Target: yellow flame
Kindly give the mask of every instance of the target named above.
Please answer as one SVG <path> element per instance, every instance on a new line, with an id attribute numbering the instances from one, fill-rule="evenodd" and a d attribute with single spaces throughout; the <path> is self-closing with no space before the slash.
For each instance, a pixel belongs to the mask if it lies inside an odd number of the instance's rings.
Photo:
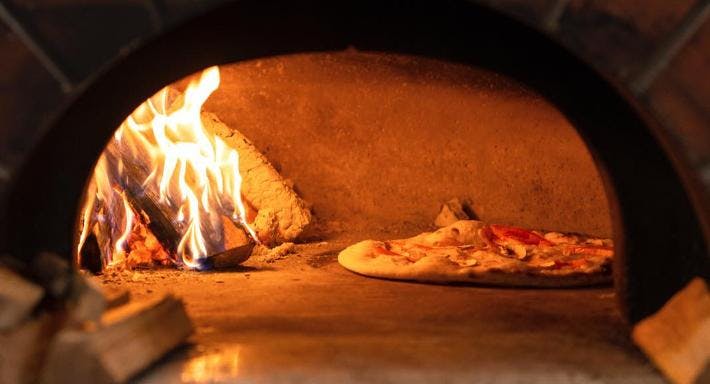
<path id="1" fill-rule="evenodd" d="M 188 268 L 200 268 L 200 260 L 208 254 L 208 243 L 203 228 L 220 227 L 221 215 L 227 215 L 242 225 L 253 239 L 258 242 L 256 234 L 246 221 L 245 208 L 241 198 L 241 176 L 239 172 L 239 156 L 236 150 L 230 147 L 216 134 L 210 134 L 202 125 L 201 108 L 210 95 L 219 87 L 220 79 L 218 67 L 214 66 L 203 71 L 198 80 L 190 83 L 185 92 L 182 106 L 172 111 L 168 105 L 168 87 L 164 88 L 137 108 L 122 124 L 116 132 L 110 144 L 121 148 L 121 153 L 129 152 L 131 156 L 149 165 L 149 175 L 141 182 L 144 188 L 153 188 L 159 193 L 160 203 L 175 208 L 174 220 L 185 225 L 177 250 L 178 255 Z M 121 200 L 112 195 L 105 158 L 103 154 L 95 169 L 93 184 L 97 186 L 96 198 L 108 204 L 124 204 L 126 218 L 123 234 L 115 244 L 116 251 L 123 246 L 131 229 L 133 215 L 124 193 Z M 123 175 L 123 164 L 119 160 L 116 174 Z M 82 231 L 80 242 L 86 237 Z M 83 215 L 88 215 L 86 206 Z"/>
<path id="2" fill-rule="evenodd" d="M 117 253 L 124 251 L 132 231 L 134 218 L 133 210 L 132 210 L 125 194 L 125 192 L 121 193 L 124 211 L 124 219 L 123 232 L 116 242 L 114 248 L 114 252 Z"/>

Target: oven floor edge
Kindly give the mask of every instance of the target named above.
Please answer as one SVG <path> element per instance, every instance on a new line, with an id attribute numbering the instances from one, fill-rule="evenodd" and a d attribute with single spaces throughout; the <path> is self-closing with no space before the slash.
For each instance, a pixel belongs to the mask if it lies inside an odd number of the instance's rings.
<path id="1" fill-rule="evenodd" d="M 195 329 L 189 345 L 170 354 L 137 379 L 144 383 L 201 382 L 271 382 L 346 383 L 433 382 L 462 383 L 478 382 L 535 383 L 663 383 L 662 379 L 629 340 L 628 331 L 616 309 L 612 288 L 598 288 L 563 290 L 517 289 L 432 285 L 371 279 L 348 272 L 337 264 L 336 255 L 341 243 L 296 246 L 297 252 L 279 260 L 248 260 L 244 269 L 226 272 L 190 272 L 170 270 L 154 270 L 107 274 L 100 279 L 105 286 L 127 288 L 135 299 L 170 291 L 184 300 Z"/>

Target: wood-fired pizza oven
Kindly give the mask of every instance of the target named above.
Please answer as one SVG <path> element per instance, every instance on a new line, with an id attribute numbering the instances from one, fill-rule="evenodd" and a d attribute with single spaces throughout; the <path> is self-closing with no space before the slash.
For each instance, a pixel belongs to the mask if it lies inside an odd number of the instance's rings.
<path id="1" fill-rule="evenodd" d="M 601 373 L 605 352 L 618 359 L 606 344 L 622 343 L 638 359 L 626 342 L 628 326 L 655 312 L 694 276 L 710 278 L 705 192 L 655 119 L 624 89 L 540 31 L 503 14 L 470 2 L 326 1 L 236 1 L 192 17 L 121 53 L 112 63 L 95 72 L 45 130 L 14 177 L 3 207 L 2 250 L 28 264 L 38 253 L 48 251 L 70 259 L 74 254 L 77 218 L 86 181 L 109 137 L 134 108 L 161 88 L 215 64 L 221 66 L 221 85 L 204 107 L 253 141 L 310 206 L 315 222 L 298 240 L 303 243 L 338 244 L 369 238 L 403 238 L 429 230 L 441 204 L 455 197 L 467 201 L 474 215 L 485 221 L 583 233 L 614 238 L 614 289 L 538 290 L 426 285 L 370 280 L 339 270 L 331 248 L 231 272 L 172 272 L 166 277 L 136 275 L 125 281 L 138 296 L 175 285 L 197 317 L 197 345 L 242 345 L 245 362 L 257 372 L 267 372 L 270 350 L 282 367 L 270 379 L 375 380 L 379 365 L 388 367 L 389 380 L 452 379 L 451 371 L 465 372 L 468 358 L 483 361 L 481 371 L 466 377 L 483 379 L 486 369 L 495 371 L 499 380 L 509 373 L 494 362 L 519 355 L 520 370 L 540 373 L 548 368 L 534 356 L 552 349 L 571 350 L 565 364 L 577 367 L 585 358 L 592 367 L 581 372 L 611 380 L 644 373 L 642 368 Z M 589 325 L 591 336 L 554 339 L 554 329 L 582 336 Z M 470 345 L 447 337 L 475 340 L 478 327 L 489 333 Z M 446 363 L 442 374 L 435 365 L 444 360 L 463 363 Z M 428 364 L 422 355 L 441 355 Z M 331 361 L 334 368 L 312 368 Z M 531 345 L 552 344 L 535 352 Z M 567 352 L 549 355 L 563 361 Z M 579 352 L 587 341 L 591 352 Z M 471 327 L 451 323 L 473 322 Z"/>

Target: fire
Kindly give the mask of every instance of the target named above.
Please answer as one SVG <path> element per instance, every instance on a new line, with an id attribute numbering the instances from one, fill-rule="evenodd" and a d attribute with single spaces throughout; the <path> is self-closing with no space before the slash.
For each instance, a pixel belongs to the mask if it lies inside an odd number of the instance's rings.
<path id="1" fill-rule="evenodd" d="M 131 204 L 126 190 L 130 180 L 139 179 L 137 184 L 142 187 L 141 193 L 157 197 L 157 201 L 180 231 L 180 239 L 175 250 L 174 261 L 192 269 L 201 269 L 201 260 L 210 255 L 212 244 L 223 235 L 214 231 L 222 227 L 224 215 L 239 225 L 258 243 L 256 234 L 246 221 L 246 213 L 241 194 L 242 179 L 239 170 L 239 154 L 215 134 L 211 134 L 202 126 L 201 107 L 220 84 L 219 68 L 215 66 L 204 70 L 197 81 L 191 82 L 185 91 L 183 101 L 170 104 L 170 91 L 167 86 L 142 104 L 121 124 L 99 159 L 88 187 L 82 215 L 82 225 L 77 252 L 79 253 L 94 226 L 109 227 L 111 248 L 107 253 L 102 247 L 103 265 L 110 266 L 117 263 L 129 249 L 129 242 L 140 215 Z"/>

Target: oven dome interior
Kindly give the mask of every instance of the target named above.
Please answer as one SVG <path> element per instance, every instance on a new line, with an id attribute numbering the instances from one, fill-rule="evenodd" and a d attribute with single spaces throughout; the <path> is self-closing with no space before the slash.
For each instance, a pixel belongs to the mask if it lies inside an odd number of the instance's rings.
<path id="1" fill-rule="evenodd" d="M 569 121 L 549 102 L 512 80 L 498 74 L 468 66 L 412 56 L 351 51 L 299 54 L 221 65 L 221 84 L 203 107 L 254 142 L 284 177 L 292 180 L 298 193 L 310 204 L 317 221 L 303 238 L 361 239 L 410 236 L 429 229 L 442 203 L 453 198 L 468 200 L 474 213 L 482 220 L 550 230 L 581 232 L 611 238 L 609 210 L 602 183 L 589 151 Z"/>

